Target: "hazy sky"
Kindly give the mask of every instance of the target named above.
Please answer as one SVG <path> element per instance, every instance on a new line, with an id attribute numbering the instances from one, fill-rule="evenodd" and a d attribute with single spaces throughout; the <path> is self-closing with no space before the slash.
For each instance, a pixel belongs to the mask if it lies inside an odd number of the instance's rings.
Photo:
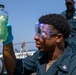
<path id="1" fill-rule="evenodd" d="M 13 42 L 14 44 L 17 43 L 21 43 L 22 41 L 31 42 L 33 41 L 34 43 L 35 28 L 34 29 L 35 23 L 39 20 L 37 19 L 43 15 L 51 13 L 59 13 L 66 9 L 65 4 L 65 0 L 0 0 L 0 3 L 5 5 L 5 10 L 8 12 L 9 16 L 9 23 L 10 23 L 12 27 L 12 31 L 14 38 Z M 29 44 L 29 49 L 33 48 L 32 49 L 36 48 L 35 47 L 35 44 L 31 44 L 30 46 Z"/>

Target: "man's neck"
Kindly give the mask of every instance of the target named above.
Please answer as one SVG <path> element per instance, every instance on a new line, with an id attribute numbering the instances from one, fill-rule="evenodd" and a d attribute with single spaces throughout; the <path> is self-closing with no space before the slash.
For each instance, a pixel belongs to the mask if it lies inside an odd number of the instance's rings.
<path id="1" fill-rule="evenodd" d="M 73 10 L 68 10 L 67 8 L 67 13 L 70 14 L 72 14 L 75 10 L 75 8 L 71 9 Z"/>
<path id="2" fill-rule="evenodd" d="M 64 49 L 62 50 L 56 49 L 53 53 L 52 55 L 51 52 L 48 52 L 48 61 L 49 61 L 52 60 L 50 61 L 57 60 L 59 58 L 60 58 L 64 51 Z"/>
<path id="3" fill-rule="evenodd" d="M 66 17 L 68 20 L 72 18 L 73 16 L 74 11 L 75 13 L 75 8 L 71 9 L 73 10 L 66 10 Z"/>

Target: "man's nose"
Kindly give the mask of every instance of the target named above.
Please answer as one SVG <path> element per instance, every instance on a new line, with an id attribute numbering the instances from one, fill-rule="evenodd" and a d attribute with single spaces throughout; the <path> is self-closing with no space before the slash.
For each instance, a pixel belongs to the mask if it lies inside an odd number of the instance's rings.
<path id="1" fill-rule="evenodd" d="M 34 40 L 36 40 L 40 38 L 38 37 L 40 36 L 36 35 L 34 36 Z"/>

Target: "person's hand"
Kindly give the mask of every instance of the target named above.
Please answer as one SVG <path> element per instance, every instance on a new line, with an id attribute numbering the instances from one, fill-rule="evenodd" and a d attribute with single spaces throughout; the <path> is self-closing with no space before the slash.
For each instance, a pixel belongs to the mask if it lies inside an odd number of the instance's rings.
<path id="1" fill-rule="evenodd" d="M 12 29 L 11 25 L 8 24 L 7 26 L 8 30 L 8 35 L 6 41 L 3 42 L 3 45 L 6 45 L 12 42 L 13 40 Z"/>

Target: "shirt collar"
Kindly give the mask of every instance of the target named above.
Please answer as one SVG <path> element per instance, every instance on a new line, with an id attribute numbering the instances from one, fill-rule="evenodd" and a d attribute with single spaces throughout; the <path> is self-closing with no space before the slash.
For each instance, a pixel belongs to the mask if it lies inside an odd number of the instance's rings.
<path id="1" fill-rule="evenodd" d="M 58 68 L 65 72 L 68 72 L 69 64 L 71 58 L 73 54 L 72 50 L 70 46 L 67 46 L 64 52 L 60 58 L 56 61 L 56 64 Z M 47 53 L 43 52 L 40 52 L 38 58 L 38 60 L 41 60 L 41 63 L 46 62 L 47 62 Z"/>

